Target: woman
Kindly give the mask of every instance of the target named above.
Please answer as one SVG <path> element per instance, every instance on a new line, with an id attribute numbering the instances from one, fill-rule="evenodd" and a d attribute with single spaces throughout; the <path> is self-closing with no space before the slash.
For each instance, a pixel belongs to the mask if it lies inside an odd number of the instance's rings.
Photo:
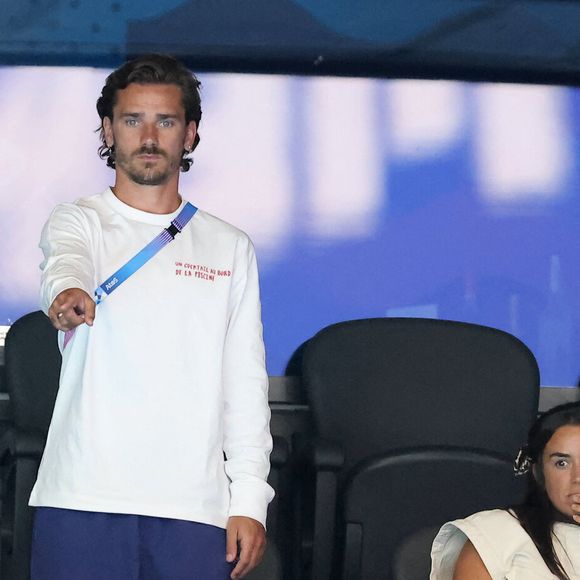
<path id="1" fill-rule="evenodd" d="M 524 503 L 508 510 L 493 510 L 480 512 L 465 519 L 447 523 L 442 527 L 433 544 L 431 580 L 521 580 L 550 579 L 569 580 L 580 579 L 580 402 L 558 406 L 541 415 L 530 430 L 527 444 L 519 453 L 514 466 L 517 474 L 527 474 L 529 489 Z"/>

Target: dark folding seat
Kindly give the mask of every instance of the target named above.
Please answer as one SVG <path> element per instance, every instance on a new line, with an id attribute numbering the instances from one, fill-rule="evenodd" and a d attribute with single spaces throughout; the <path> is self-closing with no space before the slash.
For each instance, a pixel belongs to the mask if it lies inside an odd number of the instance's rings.
<path id="1" fill-rule="evenodd" d="M 522 492 L 520 484 L 514 481 L 509 464 L 524 440 L 538 409 L 539 373 L 534 356 L 520 340 L 505 332 L 473 324 L 429 319 L 384 318 L 349 321 L 325 328 L 309 341 L 304 353 L 302 377 L 312 413 L 316 438 L 296 441 L 297 460 L 303 484 L 296 495 L 301 517 L 297 525 L 298 567 L 296 578 L 322 580 L 342 578 L 395 579 L 396 562 L 401 570 L 423 538 L 422 566 L 428 565 L 429 554 L 424 544 L 443 522 L 480 509 L 512 503 Z M 434 502 L 426 511 L 424 527 L 410 508 L 423 509 L 422 501 Z M 472 484 L 489 473 L 478 487 Z M 406 516 L 410 525 L 401 525 Z"/>
<path id="2" fill-rule="evenodd" d="M 343 534 L 339 548 L 339 564 L 344 580 L 355 580 L 367 578 L 401 580 L 425 580 L 429 577 L 431 544 L 441 524 L 481 510 L 508 506 L 522 501 L 525 491 L 525 481 L 513 476 L 513 462 L 496 453 L 472 449 L 460 449 L 443 446 L 429 446 L 398 450 L 360 464 L 351 475 L 342 495 L 342 509 L 338 520 Z"/>
<path id="3" fill-rule="evenodd" d="M 10 398 L 12 417 L 12 426 L 0 441 L 0 460 L 5 464 L 0 521 L 3 559 L 1 568 L 9 580 L 27 580 L 29 576 L 29 559 L 33 510 L 28 507 L 28 499 L 34 483 L 42 455 L 58 389 L 61 361 L 61 357 L 57 344 L 57 332 L 43 312 L 37 311 L 22 317 L 13 324 L 7 334 L 5 342 L 5 361 L 6 385 Z"/>

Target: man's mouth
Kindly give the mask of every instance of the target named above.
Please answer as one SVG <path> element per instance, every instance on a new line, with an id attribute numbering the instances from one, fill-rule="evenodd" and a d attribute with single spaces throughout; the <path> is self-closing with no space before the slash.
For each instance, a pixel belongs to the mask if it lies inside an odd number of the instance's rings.
<path id="1" fill-rule="evenodd" d="M 136 155 L 138 158 L 149 159 L 156 159 L 164 156 L 163 152 L 159 150 L 155 149 L 149 149 L 151 150 L 143 149 L 138 151 Z"/>

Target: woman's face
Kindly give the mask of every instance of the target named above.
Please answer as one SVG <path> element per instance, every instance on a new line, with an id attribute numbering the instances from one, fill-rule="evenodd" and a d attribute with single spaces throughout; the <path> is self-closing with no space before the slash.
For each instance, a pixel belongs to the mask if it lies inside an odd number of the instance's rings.
<path id="1" fill-rule="evenodd" d="M 546 491 L 551 502 L 560 512 L 572 518 L 578 511 L 573 509 L 572 505 L 580 503 L 580 425 L 568 425 L 558 428 L 544 448 L 542 459 L 545 484 Z"/>

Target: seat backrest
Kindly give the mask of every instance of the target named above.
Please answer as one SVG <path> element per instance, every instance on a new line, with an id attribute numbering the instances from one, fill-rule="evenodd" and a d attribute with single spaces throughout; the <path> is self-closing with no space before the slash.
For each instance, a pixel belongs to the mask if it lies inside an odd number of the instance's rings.
<path id="1" fill-rule="evenodd" d="M 393 580 L 425 580 L 429 577 L 431 564 L 429 555 L 433 541 L 439 530 L 440 526 L 429 526 L 421 528 L 403 540 L 396 550 L 394 557 L 394 569 Z"/>
<path id="2" fill-rule="evenodd" d="M 362 580 L 401 580 L 405 578 L 429 578 L 431 541 L 442 524 L 487 509 L 500 508 L 519 503 L 523 500 L 526 486 L 525 478 L 515 478 L 511 462 L 496 454 L 478 450 L 427 447 L 403 450 L 360 464 L 350 477 L 344 492 L 343 513 L 347 539 L 344 555 L 346 570 L 360 566 L 360 575 L 351 575 Z M 358 547 L 348 536 L 359 538 Z"/>
<path id="3" fill-rule="evenodd" d="M 539 372 L 534 356 L 520 340 L 505 332 L 473 324 L 429 319 L 401 318 L 379 318 L 343 322 L 325 328 L 309 341 L 303 357 L 302 376 L 318 436 L 340 442 L 345 452 L 347 469 L 364 458 L 399 448 L 426 445 L 457 445 L 485 449 L 514 456 L 522 443 L 537 412 L 539 392 Z"/>
<path id="4" fill-rule="evenodd" d="M 57 343 L 57 332 L 43 312 L 37 311 L 21 317 L 10 327 L 5 340 L 5 356 L 6 386 L 10 397 L 13 420 L 16 427 L 23 430 L 39 432 L 46 435 L 50 422 L 58 389 L 61 361 L 61 357 Z"/>

